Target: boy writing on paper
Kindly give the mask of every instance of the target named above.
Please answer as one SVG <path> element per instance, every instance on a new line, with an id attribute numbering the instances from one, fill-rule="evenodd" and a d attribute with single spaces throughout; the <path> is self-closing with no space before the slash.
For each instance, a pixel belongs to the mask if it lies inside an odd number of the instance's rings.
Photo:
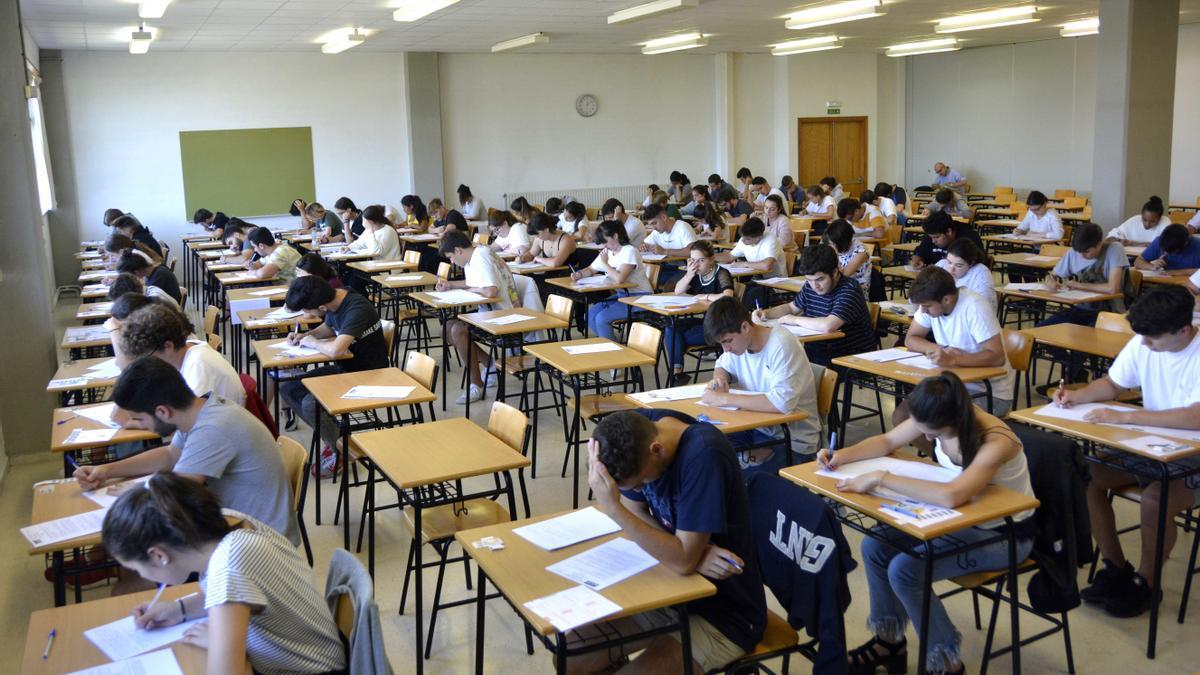
<path id="1" fill-rule="evenodd" d="M 599 422 L 589 443 L 589 483 L 602 509 L 622 527 L 622 533 L 676 574 L 700 573 L 714 583 L 717 594 L 688 604 L 693 663 L 684 665 L 676 633 L 669 633 L 604 651 L 590 653 L 568 662 L 568 673 L 612 672 L 625 663 L 628 654 L 644 649 L 633 668 L 640 672 L 703 672 L 720 668 L 753 649 L 763 635 L 766 619 L 765 597 L 751 536 L 748 496 L 731 445 L 717 428 L 673 411 L 645 410 L 616 413 Z M 663 609 L 575 631 L 584 643 L 612 632 L 648 631 L 677 620 L 674 611 Z"/>
<path id="2" fill-rule="evenodd" d="M 1084 419 L 1091 422 L 1141 424 L 1182 429 L 1200 429 L 1200 334 L 1191 323 L 1193 298 L 1186 289 L 1176 286 L 1156 286 L 1135 300 L 1127 316 L 1136 336 L 1121 350 L 1105 376 L 1076 391 L 1059 387 L 1053 398 L 1059 406 L 1114 400 L 1125 391 L 1141 387 L 1143 408 L 1124 412 L 1100 408 L 1088 413 Z M 1160 481 L 1147 481 L 1108 466 L 1092 465 L 1087 494 L 1092 533 L 1100 549 L 1103 563 L 1092 584 L 1080 593 L 1085 602 L 1100 605 L 1113 617 L 1134 617 L 1146 611 L 1161 594 L 1154 567 L 1158 511 L 1163 498 Z M 1126 559 L 1116 529 L 1113 507 L 1107 492 L 1137 483 L 1143 483 L 1140 505 L 1141 525 L 1140 563 L 1137 572 Z M 1193 506 L 1200 497 L 1200 485 L 1188 484 L 1186 479 L 1169 482 L 1166 500 L 1168 517 L 1163 545 L 1164 558 L 1169 555 L 1178 535 L 1172 516 Z M 1196 466 L 1200 456 L 1178 460 L 1181 465 Z"/>

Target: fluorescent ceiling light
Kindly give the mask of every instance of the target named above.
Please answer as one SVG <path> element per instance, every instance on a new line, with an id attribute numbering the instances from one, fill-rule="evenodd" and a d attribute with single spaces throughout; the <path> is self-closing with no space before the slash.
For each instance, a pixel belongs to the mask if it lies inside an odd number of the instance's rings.
<path id="1" fill-rule="evenodd" d="M 1061 26 L 1060 35 L 1063 37 L 1075 37 L 1098 34 L 1099 32 L 1100 21 L 1098 17 L 1091 18 L 1070 22 Z"/>
<path id="2" fill-rule="evenodd" d="M 886 53 L 890 57 L 899 57 L 942 52 L 955 51 L 961 49 L 961 45 L 956 38 L 941 38 L 893 45 L 888 47 Z"/>
<path id="3" fill-rule="evenodd" d="M 706 36 L 700 33 L 690 33 L 652 40 L 643 44 L 642 53 L 646 55 L 651 55 L 671 52 L 706 46 L 707 44 Z"/>
<path id="4" fill-rule="evenodd" d="M 837 49 L 843 46 L 836 35 L 804 39 L 789 41 L 772 45 L 771 54 L 781 56 Z"/>
<path id="5" fill-rule="evenodd" d="M 539 44 L 548 44 L 550 40 L 546 33 L 538 32 L 532 34 L 497 43 L 490 48 L 493 53 L 518 49 Z"/>
<path id="6" fill-rule="evenodd" d="M 432 13 L 445 8 L 458 2 L 460 0 L 404 0 L 397 5 L 397 8 L 393 14 L 393 19 L 398 22 L 409 22 L 416 21 Z"/>
<path id="7" fill-rule="evenodd" d="M 621 10 L 609 15 L 607 20 L 608 24 L 616 24 L 636 20 L 657 14 L 673 11 L 687 7 L 694 7 L 699 4 L 699 0 L 657 0 L 651 2 Z"/>
<path id="8" fill-rule="evenodd" d="M 160 18 L 164 15 L 165 11 L 171 0 L 142 0 L 139 4 L 139 17 L 144 18 Z"/>
<path id="9" fill-rule="evenodd" d="M 326 54 L 338 54 L 363 43 L 366 38 L 366 34 L 358 31 L 356 28 L 349 32 L 345 32 L 345 29 L 337 31 L 327 40 L 323 40 L 321 51 Z"/>
<path id="10" fill-rule="evenodd" d="M 795 12 L 787 16 L 785 26 L 789 29 L 800 30 L 856 20 L 878 17 L 886 14 L 878 9 L 882 4 L 881 0 L 849 0 L 832 4 L 819 6 Z"/>
<path id="11" fill-rule="evenodd" d="M 1037 17 L 1037 6 L 1030 6 L 1013 7 L 995 10 L 963 14 L 941 20 L 936 24 L 935 33 L 951 33 L 994 28 L 1036 22 L 1041 20 Z"/>
<path id="12" fill-rule="evenodd" d="M 129 50 L 130 54 L 146 54 L 149 50 L 150 43 L 153 39 L 153 34 L 143 29 L 133 31 L 130 35 Z"/>

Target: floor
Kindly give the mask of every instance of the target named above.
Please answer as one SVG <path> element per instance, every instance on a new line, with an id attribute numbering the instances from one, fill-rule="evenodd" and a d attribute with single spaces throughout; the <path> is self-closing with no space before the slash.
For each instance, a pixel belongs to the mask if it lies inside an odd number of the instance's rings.
<path id="1" fill-rule="evenodd" d="M 1165 592 L 1156 660 L 1145 659 L 1148 616 L 1119 621 L 1088 605 L 1069 613 L 1077 672 L 1164 673 L 1196 671 L 1200 655 L 1197 627 L 1200 623 L 1200 606 L 1192 606 L 1186 625 L 1176 624 L 1187 549 L 1192 537 L 1187 535 L 1165 566 Z M 45 461 L 12 465 L 0 485 L 0 521 L 10 524 L 0 531 L 0 596 L 8 599 L 0 613 L 0 624 L 11 627 L 0 634 L 0 663 L 16 664 L 23 647 L 27 614 L 52 605 L 51 585 L 43 579 L 44 560 L 24 554 L 27 547 L 17 528 L 29 520 L 32 482 L 61 476 L 61 464 L 47 455 Z M 397 674 L 414 671 L 413 619 L 410 600 L 407 615 L 397 615 L 400 591 L 409 542 L 394 510 L 378 517 L 376 593 L 387 651 Z M 551 673 L 550 655 L 539 646 L 532 657 L 525 652 L 521 623 L 507 604 L 493 600 L 487 607 L 486 673 Z M 545 414 L 540 427 L 538 478 L 527 480 L 533 514 L 564 510 L 570 506 L 570 481 L 558 476 L 563 457 L 561 424 Z M 475 611 L 469 607 L 458 607 L 440 614 L 427 673 L 468 673 L 474 666 Z M 312 499 L 305 516 L 316 558 L 314 577 L 322 586 L 331 551 L 341 545 L 341 528 L 329 524 L 336 492 L 328 481 L 323 488 L 324 526 L 313 526 Z M 965 593 L 947 601 L 950 614 L 963 634 L 962 653 L 970 671 L 978 668 L 986 632 L 974 630 L 969 597 Z M 1054 636 L 1022 649 L 1023 670 L 1033 673 L 1067 672 L 1061 636 Z M 851 647 L 868 638 L 864 627 L 868 599 L 861 565 L 849 578 L 854 600 L 844 617 Z M 451 570 L 446 577 L 446 597 L 466 597 L 461 570 Z M 55 311 L 60 328 L 73 322 L 76 301 L 66 298 Z M 864 421 L 850 430 L 848 443 L 863 438 L 877 428 Z M 1022 616 L 1022 632 L 1027 636 L 1040 629 L 1036 618 Z M 102 585 L 85 591 L 85 600 L 107 596 L 111 589 Z M 1011 669 L 1011 661 L 1005 656 L 990 664 L 996 673 Z M 1136 514 L 1126 505 L 1120 505 L 1120 522 L 1131 523 Z M 1008 643 L 1007 620 L 999 622 L 997 644 Z M 361 491 L 353 495 L 351 522 L 357 525 Z M 473 420 L 485 423 L 486 405 L 472 406 Z M 860 536 L 848 530 L 848 537 L 858 560 Z M 432 598 L 433 570 L 428 571 L 426 608 Z M 458 370 L 451 376 L 452 400 L 458 393 Z M 309 431 L 303 427 L 293 435 L 307 445 Z M 1126 535 L 1128 549 L 1137 546 L 1137 533 Z M 793 671 L 808 672 L 808 665 L 793 661 Z M 915 650 L 910 650 L 910 667 L 915 669 Z M 452 403 L 443 418 L 457 414 Z"/>

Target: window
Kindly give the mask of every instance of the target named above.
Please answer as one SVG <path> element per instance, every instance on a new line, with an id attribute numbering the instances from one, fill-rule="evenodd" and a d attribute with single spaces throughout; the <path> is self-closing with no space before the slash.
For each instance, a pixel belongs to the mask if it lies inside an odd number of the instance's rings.
<path id="1" fill-rule="evenodd" d="M 40 208 L 43 214 L 53 209 L 55 205 L 44 125 L 44 121 L 40 101 L 36 95 L 28 99 L 28 104 L 33 150 L 33 156 L 35 167 Z"/>

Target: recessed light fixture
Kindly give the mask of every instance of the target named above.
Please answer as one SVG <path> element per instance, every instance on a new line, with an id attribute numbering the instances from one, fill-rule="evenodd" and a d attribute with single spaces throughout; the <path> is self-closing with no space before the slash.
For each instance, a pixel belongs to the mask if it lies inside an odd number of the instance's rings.
<path id="1" fill-rule="evenodd" d="M 321 51 L 326 54 L 338 54 L 363 43 L 367 36 L 356 27 L 352 29 L 340 29 L 326 34 L 318 41 L 323 43 Z"/>
<path id="2" fill-rule="evenodd" d="M 1100 21 L 1099 16 L 1065 23 L 1061 26 L 1060 35 L 1063 37 L 1077 37 L 1081 36 L 1094 35 L 1099 33 Z"/>
<path id="3" fill-rule="evenodd" d="M 689 33 L 649 41 L 643 44 L 641 52 L 645 55 L 653 55 L 707 46 L 706 36 L 700 33 Z"/>
<path id="4" fill-rule="evenodd" d="M 416 21 L 430 14 L 457 3 L 460 0 L 401 0 L 393 14 L 393 19 L 398 22 L 409 22 Z"/>
<path id="5" fill-rule="evenodd" d="M 824 5 L 803 10 L 787 15 L 785 26 L 789 29 L 799 30 L 857 20 L 882 16 L 886 13 L 878 10 L 882 4 L 882 0 L 847 0 L 847 1 Z"/>
<path id="6" fill-rule="evenodd" d="M 837 49 L 843 46 L 836 35 L 795 40 L 771 45 L 771 55 L 782 56 Z"/>
<path id="7" fill-rule="evenodd" d="M 539 44 L 548 44 L 550 41 L 549 36 L 541 32 L 537 32 L 532 34 L 512 39 L 495 44 L 491 48 L 492 53 L 515 50 Z"/>
<path id="8" fill-rule="evenodd" d="M 129 50 L 130 54 L 146 54 L 149 50 L 150 44 L 154 37 L 153 33 L 146 30 L 144 25 L 130 33 Z"/>
<path id="9" fill-rule="evenodd" d="M 961 45 L 956 38 L 940 38 L 892 45 L 888 47 L 886 53 L 890 57 L 901 57 L 914 55 L 953 51 L 961 50 Z"/>
<path id="10" fill-rule="evenodd" d="M 164 15 L 165 10 L 172 0 L 142 0 L 139 4 L 139 18 L 151 18 L 155 19 L 160 18 Z"/>
<path id="11" fill-rule="evenodd" d="M 937 21 L 935 32 L 940 33 L 951 33 L 994 28 L 1030 23 L 1040 21 L 1037 15 L 1037 6 L 1030 6 L 1012 7 L 987 11 L 962 14 Z"/>
<path id="12" fill-rule="evenodd" d="M 673 11 L 687 7 L 694 7 L 699 4 L 699 0 L 658 0 L 621 10 L 609 15 L 607 20 L 608 24 L 614 24 L 637 20 L 653 15 Z"/>

